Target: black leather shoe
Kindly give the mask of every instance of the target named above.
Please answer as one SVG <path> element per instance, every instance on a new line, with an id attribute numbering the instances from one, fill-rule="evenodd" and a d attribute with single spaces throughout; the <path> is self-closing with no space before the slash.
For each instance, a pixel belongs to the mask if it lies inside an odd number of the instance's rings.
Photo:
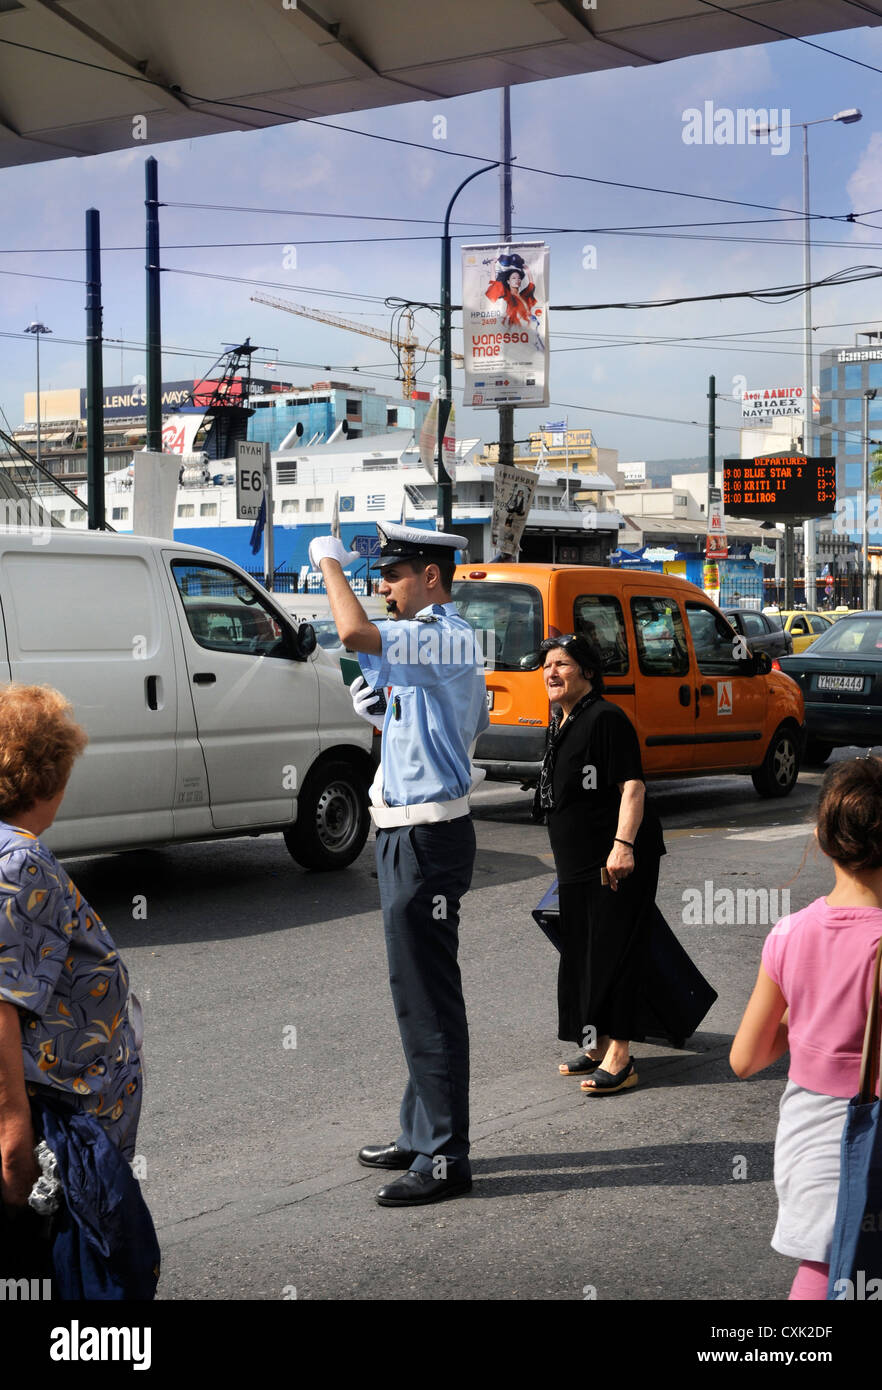
<path id="1" fill-rule="evenodd" d="M 430 1173 L 410 1171 L 401 1178 L 381 1188 L 375 1197 L 379 1205 L 391 1207 L 422 1205 L 464 1194 L 472 1189 L 472 1177 L 462 1178 L 451 1177 L 445 1178 L 436 1178 Z"/>
<path id="2" fill-rule="evenodd" d="M 413 1152 L 400 1149 L 395 1142 L 381 1146 L 369 1146 L 362 1148 L 358 1154 L 358 1162 L 364 1166 L 372 1168 L 399 1169 L 408 1169 L 416 1156 Z"/>

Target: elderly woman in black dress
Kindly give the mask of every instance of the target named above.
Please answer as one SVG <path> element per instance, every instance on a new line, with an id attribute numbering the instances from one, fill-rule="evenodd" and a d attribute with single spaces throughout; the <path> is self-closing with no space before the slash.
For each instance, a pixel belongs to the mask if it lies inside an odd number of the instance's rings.
<path id="1" fill-rule="evenodd" d="M 558 987 L 559 1038 L 578 1041 L 585 1049 L 579 1057 L 560 1066 L 562 1075 L 583 1075 L 582 1090 L 595 1097 L 633 1087 L 639 1079 L 628 1046 L 640 1032 L 640 1011 L 660 857 L 665 852 L 660 823 L 647 801 L 637 734 L 624 711 L 603 698 L 602 658 L 595 645 L 581 635 L 544 641 L 544 677 L 549 699 L 556 708 L 535 799 L 535 819 L 546 818 L 559 882 L 560 927 L 562 940 Z"/>

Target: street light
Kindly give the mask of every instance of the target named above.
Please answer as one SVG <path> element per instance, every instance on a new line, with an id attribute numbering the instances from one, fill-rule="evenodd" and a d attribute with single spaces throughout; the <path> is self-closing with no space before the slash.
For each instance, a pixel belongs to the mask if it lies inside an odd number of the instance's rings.
<path id="1" fill-rule="evenodd" d="M 41 424 L 40 401 L 40 335 L 53 332 L 41 322 L 33 321 L 22 331 L 34 335 L 36 340 L 36 380 L 37 390 L 36 394 L 37 406 L 37 423 L 36 452 L 38 469 L 41 465 Z"/>
<path id="2" fill-rule="evenodd" d="M 452 373 L 451 324 L 451 239 L 449 227 L 451 211 L 458 196 L 468 183 L 482 174 L 500 166 L 498 160 L 475 171 L 462 181 L 453 194 L 448 204 L 444 220 L 444 230 L 442 238 L 440 325 L 442 357 L 442 392 L 439 401 L 437 445 L 438 449 L 437 493 L 438 501 L 438 517 L 443 531 L 450 532 L 452 525 L 452 484 L 444 463 L 443 441 L 452 402 L 451 378 Z"/>
<path id="3" fill-rule="evenodd" d="M 869 491 L 869 401 L 875 399 L 877 392 L 875 388 L 863 391 L 862 423 L 863 427 L 863 462 L 861 495 L 862 502 L 862 607 L 865 611 L 868 606 L 869 574 L 869 538 L 868 515 Z"/>
<path id="4" fill-rule="evenodd" d="M 803 276 L 806 287 L 804 298 L 804 409 L 803 452 L 808 457 L 813 453 L 813 419 L 811 317 L 811 292 L 808 288 L 811 278 L 811 245 L 809 184 L 808 127 L 813 125 L 834 122 L 850 125 L 862 120 L 862 112 L 856 108 L 848 108 L 829 117 L 807 122 L 788 123 L 788 129 L 795 125 L 803 130 L 803 215 L 804 219 L 803 258 Z M 816 608 L 816 548 L 815 519 L 804 522 L 805 601 L 807 609 Z M 769 133 L 782 127 L 762 125 L 751 127 L 751 133 L 758 134 Z"/>

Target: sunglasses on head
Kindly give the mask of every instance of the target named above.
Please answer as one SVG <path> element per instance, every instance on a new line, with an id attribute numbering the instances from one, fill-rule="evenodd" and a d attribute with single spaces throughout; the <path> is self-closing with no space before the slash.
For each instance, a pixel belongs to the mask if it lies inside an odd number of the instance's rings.
<path id="1" fill-rule="evenodd" d="M 554 638 L 545 639 L 540 645 L 539 650 L 544 653 L 557 648 L 566 650 L 570 646 L 578 639 L 578 634 L 571 633 Z"/>

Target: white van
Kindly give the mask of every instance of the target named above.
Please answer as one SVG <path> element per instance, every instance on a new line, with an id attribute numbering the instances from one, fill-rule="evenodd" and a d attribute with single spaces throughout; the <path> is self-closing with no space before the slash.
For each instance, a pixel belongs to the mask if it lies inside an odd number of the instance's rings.
<path id="1" fill-rule="evenodd" d="M 371 728 L 354 715 L 339 663 L 320 650 L 308 624 L 295 625 L 279 604 L 231 561 L 211 552 L 164 540 L 57 529 L 39 531 L 0 529 L 0 679 L 54 686 L 66 695 L 91 742 L 75 766 L 59 818 L 44 838 L 61 855 L 282 830 L 289 851 L 301 866 L 317 869 L 345 868 L 362 851 L 369 825 L 367 790 L 373 775 Z"/>

